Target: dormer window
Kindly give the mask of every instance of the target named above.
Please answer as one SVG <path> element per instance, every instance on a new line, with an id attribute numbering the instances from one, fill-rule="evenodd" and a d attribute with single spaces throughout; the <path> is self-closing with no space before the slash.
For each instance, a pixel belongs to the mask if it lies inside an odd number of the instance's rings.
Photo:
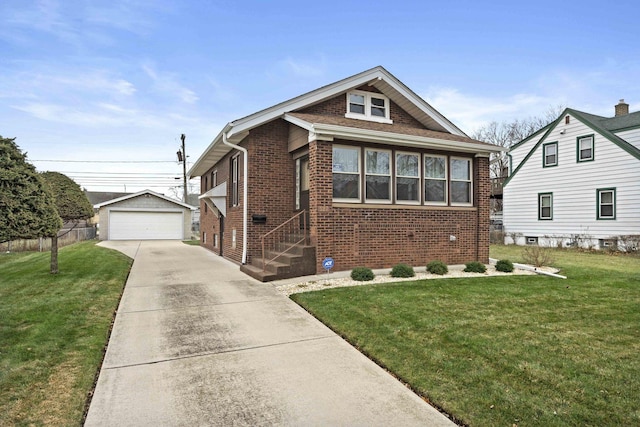
<path id="1" fill-rule="evenodd" d="M 362 91 L 355 91 L 347 93 L 347 112 L 344 117 L 372 121 L 391 124 L 389 105 L 389 99 L 382 94 Z"/>

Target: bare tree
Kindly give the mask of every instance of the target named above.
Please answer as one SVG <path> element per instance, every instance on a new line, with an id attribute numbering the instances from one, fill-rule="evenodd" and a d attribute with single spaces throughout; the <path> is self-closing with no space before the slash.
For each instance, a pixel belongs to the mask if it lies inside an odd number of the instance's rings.
<path id="1" fill-rule="evenodd" d="M 524 119 L 517 119 L 510 122 L 492 122 L 476 131 L 472 136 L 475 139 L 508 148 L 529 136 L 547 125 L 557 119 L 565 107 L 561 105 L 554 107 L 550 107 L 542 116 L 534 116 Z M 492 178 L 502 178 L 506 177 L 508 172 L 508 158 L 506 153 L 496 153 L 491 155 L 490 164 L 490 173 Z"/>

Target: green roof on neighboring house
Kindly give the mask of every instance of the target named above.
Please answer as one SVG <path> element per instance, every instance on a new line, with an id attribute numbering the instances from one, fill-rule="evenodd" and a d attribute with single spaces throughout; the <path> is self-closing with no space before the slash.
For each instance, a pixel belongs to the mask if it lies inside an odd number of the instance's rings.
<path id="1" fill-rule="evenodd" d="M 559 124 L 561 119 L 568 114 L 574 117 L 615 144 L 634 157 L 640 160 L 640 149 L 614 134 L 613 131 L 620 131 L 626 129 L 631 129 L 640 127 L 640 111 L 616 117 L 608 118 L 567 108 L 566 108 L 555 121 L 544 127 L 511 147 L 510 151 L 527 141 L 538 137 L 542 132 L 542 135 L 538 141 L 519 164 L 509 177 L 504 181 L 503 186 L 506 186 L 541 144 L 549 133 Z"/>

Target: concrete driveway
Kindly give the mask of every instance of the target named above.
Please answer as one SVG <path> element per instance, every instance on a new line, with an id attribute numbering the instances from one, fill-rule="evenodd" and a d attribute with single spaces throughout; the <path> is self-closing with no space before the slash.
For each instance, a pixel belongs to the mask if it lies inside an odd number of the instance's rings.
<path id="1" fill-rule="evenodd" d="M 321 425 L 340 425 L 357 426 L 392 425 L 449 426 L 453 423 L 291 301 L 277 293 L 271 285 L 259 282 L 241 273 L 237 266 L 200 247 L 189 246 L 177 241 L 145 241 L 141 242 L 104 242 L 100 244 L 133 256 L 135 260 L 119 307 L 106 355 L 85 424 L 89 426 Z"/>

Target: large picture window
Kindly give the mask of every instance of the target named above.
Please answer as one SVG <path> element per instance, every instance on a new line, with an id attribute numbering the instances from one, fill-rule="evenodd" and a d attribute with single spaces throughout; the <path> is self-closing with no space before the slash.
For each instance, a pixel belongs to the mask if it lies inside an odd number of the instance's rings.
<path id="1" fill-rule="evenodd" d="M 597 189 L 597 220 L 608 219 L 616 219 L 616 188 L 608 188 L 606 189 Z"/>
<path id="2" fill-rule="evenodd" d="M 332 160 L 333 182 L 333 199 L 352 201 L 360 201 L 360 149 L 355 147 L 334 146 Z"/>
<path id="3" fill-rule="evenodd" d="M 425 203 L 430 204 L 447 204 L 447 158 L 444 156 L 438 156 L 424 155 L 425 187 Z"/>
<path id="4" fill-rule="evenodd" d="M 451 169 L 451 205 L 467 205 L 472 204 L 472 167 L 470 159 L 456 158 L 452 157 L 450 161 Z"/>
<path id="5" fill-rule="evenodd" d="M 553 193 L 540 193 L 538 196 L 538 220 L 553 220 Z"/>
<path id="6" fill-rule="evenodd" d="M 410 153 L 396 153 L 396 200 L 400 203 L 419 203 L 420 199 L 420 177 L 419 155 Z"/>
<path id="7" fill-rule="evenodd" d="M 366 149 L 365 152 L 365 197 L 367 201 L 387 202 L 391 202 L 391 169 L 390 164 L 392 152 Z"/>
<path id="8" fill-rule="evenodd" d="M 360 147 L 344 145 L 334 145 L 332 149 L 332 174 L 333 184 L 332 195 L 335 202 L 391 204 L 445 206 L 473 206 L 473 158 L 455 157 L 442 154 L 423 154 L 418 152 L 398 151 L 390 149 L 380 149 L 373 147 Z"/>

